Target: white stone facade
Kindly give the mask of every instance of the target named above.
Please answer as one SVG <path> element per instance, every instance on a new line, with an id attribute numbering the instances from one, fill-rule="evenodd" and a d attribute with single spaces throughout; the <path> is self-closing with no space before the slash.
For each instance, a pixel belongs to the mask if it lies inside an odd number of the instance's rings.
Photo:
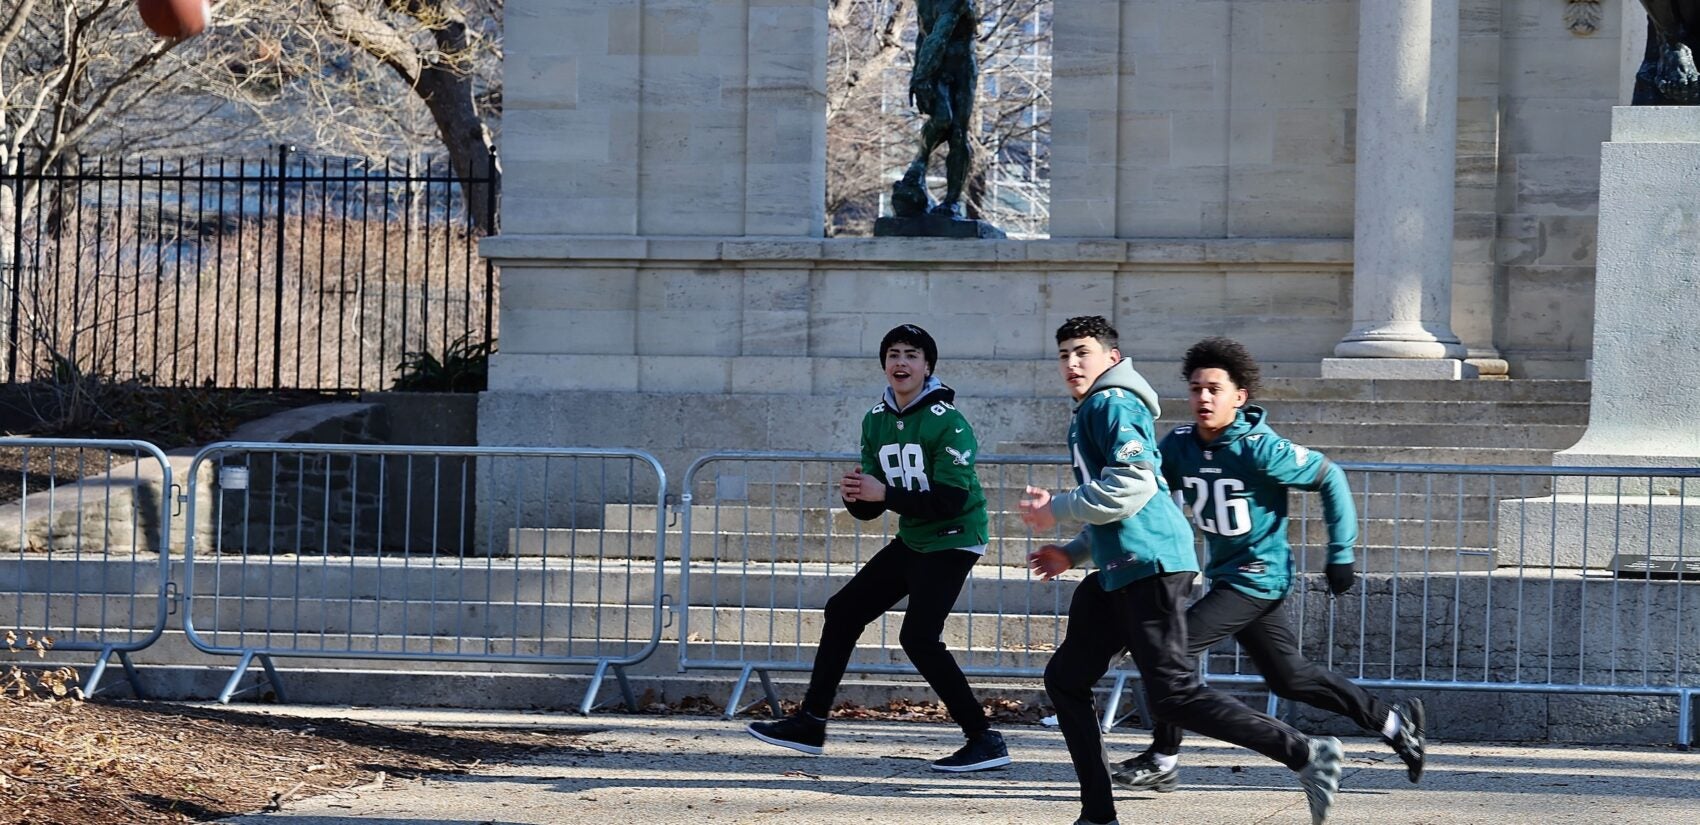
<path id="1" fill-rule="evenodd" d="M 1341 0 L 1078 0 L 1056 8 L 1051 241 L 997 242 L 823 239 L 825 0 L 600 0 L 590 3 L 513 0 L 507 10 L 503 233 L 483 248 L 503 266 L 502 347 L 495 364 L 495 391 L 569 389 L 826 392 L 808 366 L 782 366 L 776 358 L 864 357 L 883 329 L 900 320 L 927 324 L 955 358 L 989 362 L 1045 359 L 1050 331 L 1067 314 L 1102 311 L 1119 321 L 1134 355 L 1166 363 L 1199 336 L 1232 332 L 1287 375 L 1313 375 L 1352 327 L 1360 17 L 1357 3 Z M 1513 377 L 1581 377 L 1591 349 L 1598 154 L 1618 91 L 1622 28 L 1637 17 L 1609 7 L 1600 33 L 1576 37 L 1553 0 L 1458 0 L 1450 326 L 1475 364 L 1508 363 Z M 1411 192 L 1378 193 L 1394 206 Z"/>

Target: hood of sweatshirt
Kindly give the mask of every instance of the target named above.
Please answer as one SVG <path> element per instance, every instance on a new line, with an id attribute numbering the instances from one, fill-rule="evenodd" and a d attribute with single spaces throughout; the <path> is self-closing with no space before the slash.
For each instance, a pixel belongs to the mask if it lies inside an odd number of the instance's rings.
<path id="1" fill-rule="evenodd" d="M 906 407 L 901 407 L 897 404 L 893 390 L 887 385 L 882 397 L 886 406 L 900 417 L 918 409 L 923 409 L 939 401 L 950 403 L 954 401 L 954 390 L 943 383 L 935 376 L 928 376 L 916 397 Z"/>
<path id="2" fill-rule="evenodd" d="M 1081 401 L 1104 389 L 1119 388 L 1128 391 L 1141 401 L 1150 411 L 1154 420 L 1160 416 L 1160 404 L 1158 396 L 1143 376 L 1133 368 L 1131 361 L 1124 358 L 1109 368 L 1095 380 Z"/>

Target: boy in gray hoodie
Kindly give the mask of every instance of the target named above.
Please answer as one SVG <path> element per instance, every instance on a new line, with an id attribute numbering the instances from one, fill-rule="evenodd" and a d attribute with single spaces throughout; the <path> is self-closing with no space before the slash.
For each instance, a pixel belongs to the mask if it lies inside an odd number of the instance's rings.
<path id="1" fill-rule="evenodd" d="M 1081 786 L 1082 813 L 1075 825 L 1100 825 L 1117 822 L 1109 767 L 1091 691 L 1125 647 L 1140 670 L 1148 706 L 1157 719 L 1260 752 L 1298 772 L 1309 803 L 1313 825 L 1324 823 L 1337 791 L 1343 756 L 1339 741 L 1331 737 L 1309 739 L 1291 727 L 1202 684 L 1188 649 L 1183 604 L 1199 571 L 1190 528 L 1158 470 L 1161 462 L 1153 429 L 1159 401 L 1147 382 L 1119 354 L 1117 331 L 1101 315 L 1071 318 L 1057 330 L 1059 369 L 1077 405 L 1067 437 L 1078 488 L 1058 494 L 1030 486 L 1020 505 L 1023 520 L 1036 531 L 1052 531 L 1059 520 L 1086 522 L 1086 528 L 1066 545 L 1044 544 L 1029 556 L 1030 567 L 1048 580 L 1089 559 L 1097 567 L 1075 588 L 1065 637 L 1046 668 L 1045 682 Z"/>

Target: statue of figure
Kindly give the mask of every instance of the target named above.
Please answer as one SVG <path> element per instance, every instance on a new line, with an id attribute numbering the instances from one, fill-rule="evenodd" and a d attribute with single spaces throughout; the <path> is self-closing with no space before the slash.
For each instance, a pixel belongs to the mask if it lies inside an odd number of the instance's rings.
<path id="1" fill-rule="evenodd" d="M 977 86 L 976 33 L 978 17 L 971 0 L 917 0 L 918 31 L 916 52 L 909 88 L 910 100 L 927 118 L 921 132 L 919 152 L 893 190 L 893 212 L 900 217 L 912 217 L 926 213 L 961 219 L 964 215 L 960 197 L 971 164 L 969 132 Z M 926 176 L 930 156 L 940 143 L 948 141 L 947 186 L 944 198 L 934 206 L 926 187 Z"/>
<path id="2" fill-rule="evenodd" d="M 1700 70 L 1696 66 L 1694 54 L 1700 47 L 1700 0 L 1641 0 L 1648 15 L 1648 34 L 1643 63 L 1637 73 L 1632 105 L 1700 105 Z"/>

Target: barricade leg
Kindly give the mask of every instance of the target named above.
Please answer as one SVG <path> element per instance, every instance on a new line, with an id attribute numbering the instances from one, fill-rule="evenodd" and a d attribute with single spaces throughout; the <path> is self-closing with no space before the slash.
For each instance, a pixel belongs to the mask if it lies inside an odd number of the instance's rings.
<path id="1" fill-rule="evenodd" d="M 780 718 L 783 714 L 782 706 L 777 691 L 774 686 L 769 672 L 761 669 L 758 673 L 771 714 L 775 718 Z"/>
<path id="2" fill-rule="evenodd" d="M 257 688 L 258 685 L 238 692 L 237 687 L 257 656 L 261 663 L 265 675 L 265 679 L 272 687 L 277 701 L 281 703 L 287 701 L 281 682 L 270 657 L 250 650 L 243 652 L 233 673 L 216 699 L 221 704 L 228 704 L 234 694 Z"/>
<path id="3" fill-rule="evenodd" d="M 1134 709 L 1125 714 L 1118 715 L 1123 694 L 1127 692 L 1127 683 L 1132 677 L 1130 673 L 1117 673 L 1115 683 L 1111 690 L 1101 721 L 1101 730 L 1106 733 L 1132 716 L 1137 713 L 1147 729 L 1152 727 L 1152 718 L 1146 705 L 1143 692 L 1137 688 L 1132 691 Z"/>
<path id="4" fill-rule="evenodd" d="M 1116 715 L 1119 711 L 1121 699 L 1128 678 L 1126 674 L 1117 674 L 1115 681 L 1109 693 L 1102 716 L 1100 727 L 1103 732 L 1108 733 L 1120 720 Z"/>
<path id="5" fill-rule="evenodd" d="M 627 710 L 634 712 L 638 710 L 636 696 L 623 666 L 613 665 L 605 660 L 599 662 L 593 674 L 579 709 L 581 715 L 587 716 L 593 711 L 606 705 L 596 702 L 608 669 L 612 667 L 621 691 L 622 699 Z"/>
<path id="6" fill-rule="evenodd" d="M 763 702 L 769 705 L 770 714 L 775 718 L 781 717 L 783 712 L 779 697 L 767 670 L 757 670 L 755 665 L 745 665 L 742 669 L 725 707 L 724 718 L 730 720 L 738 714 Z M 757 674 L 763 689 L 764 697 L 746 706 L 739 703 L 753 673 Z"/>
<path id="7" fill-rule="evenodd" d="M 98 692 L 108 664 L 113 652 L 111 648 L 105 648 L 101 653 L 90 671 L 83 688 L 85 697 L 92 697 Z"/>
<path id="8" fill-rule="evenodd" d="M 1678 728 L 1676 744 L 1680 749 L 1687 750 L 1691 748 L 1693 721 L 1692 707 L 1695 696 L 1695 691 L 1683 691 L 1678 697 Z"/>
<path id="9" fill-rule="evenodd" d="M 744 709 L 738 705 L 753 669 L 753 665 L 745 665 L 742 669 L 739 676 L 734 685 L 724 710 L 724 719 L 731 720 Z"/>
<path id="10" fill-rule="evenodd" d="M 128 652 L 121 651 L 118 654 L 121 665 L 130 684 L 135 698 L 139 700 L 144 700 L 148 698 L 143 689 L 139 678 L 139 674 L 133 664 Z"/>

